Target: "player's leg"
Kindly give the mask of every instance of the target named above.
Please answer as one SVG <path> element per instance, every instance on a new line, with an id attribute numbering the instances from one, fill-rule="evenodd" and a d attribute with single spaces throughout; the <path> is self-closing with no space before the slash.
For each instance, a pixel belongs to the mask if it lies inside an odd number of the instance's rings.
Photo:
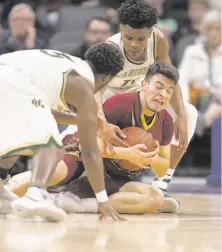
<path id="1" fill-rule="evenodd" d="M 60 221 L 64 220 L 65 217 L 65 213 L 54 205 L 53 202 L 50 202 L 46 187 L 52 176 L 59 161 L 61 161 L 63 157 L 63 149 L 60 148 L 62 147 L 58 147 L 52 143 L 45 147 L 38 148 L 34 151 L 34 155 L 30 162 L 30 166 L 32 170 L 32 176 L 30 185 L 25 195 L 22 197 L 12 202 L 12 207 L 15 212 L 20 215 L 25 217 L 34 216 L 36 215 L 45 218 L 49 220 Z"/>
<path id="2" fill-rule="evenodd" d="M 110 196 L 111 203 L 118 213 L 140 214 L 145 213 L 153 212 L 161 208 L 163 204 L 163 200 L 164 196 L 163 192 L 159 189 L 157 187 L 139 182 L 128 182 L 122 186 L 118 192 Z"/>
<path id="3" fill-rule="evenodd" d="M 171 143 L 171 152 L 170 167 L 167 172 L 167 174 L 163 177 L 160 178 L 156 176 L 152 184 L 163 190 L 165 195 L 164 199 L 164 203 L 163 208 L 159 211 L 164 212 L 176 212 L 179 208 L 180 206 L 178 201 L 170 197 L 167 192 L 168 186 L 171 181 L 172 178 L 174 173 L 177 166 L 184 154 L 182 150 L 178 148 L 178 141 L 175 140 L 175 135 Z M 190 143 L 192 137 L 193 137 L 195 130 L 198 114 L 196 108 L 192 105 L 188 103 L 185 102 L 185 109 L 187 116 L 187 120 L 188 126 L 187 124 L 188 134 L 188 143 Z M 175 121 L 176 118 L 174 113 L 174 116 L 172 111 L 169 111 L 173 117 Z"/>

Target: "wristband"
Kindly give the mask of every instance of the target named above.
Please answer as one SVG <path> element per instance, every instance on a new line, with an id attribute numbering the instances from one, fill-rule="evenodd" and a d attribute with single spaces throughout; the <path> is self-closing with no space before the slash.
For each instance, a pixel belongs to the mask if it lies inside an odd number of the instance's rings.
<path id="1" fill-rule="evenodd" d="M 106 190 L 103 190 L 103 191 L 96 193 L 95 194 L 96 198 L 98 202 L 99 203 L 103 203 L 109 200 L 108 199 L 108 198 Z"/>

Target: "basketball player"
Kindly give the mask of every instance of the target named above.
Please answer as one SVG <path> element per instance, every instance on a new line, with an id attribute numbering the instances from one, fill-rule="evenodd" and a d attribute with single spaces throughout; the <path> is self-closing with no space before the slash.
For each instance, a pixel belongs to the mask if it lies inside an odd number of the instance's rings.
<path id="1" fill-rule="evenodd" d="M 144 169 L 150 167 L 156 175 L 161 177 L 165 175 L 169 167 L 170 161 L 170 144 L 173 133 L 173 121 L 171 117 L 165 109 L 172 95 L 179 77 L 178 72 L 172 65 L 161 63 L 157 63 L 150 66 L 145 79 L 142 83 L 141 91 L 113 96 L 106 101 L 104 105 L 104 110 L 107 121 L 117 126 L 121 129 L 132 126 L 143 128 L 152 134 L 153 138 L 160 144 L 153 152 L 146 152 L 146 147 L 142 143 L 128 148 L 114 146 L 115 156 L 109 149 L 105 150 L 103 142 L 100 138 L 97 139 L 100 150 L 103 154 L 104 159 L 106 188 L 111 201 L 115 208 L 119 213 L 145 213 L 155 211 L 161 209 L 166 212 L 172 209 L 168 205 L 163 206 L 163 192 L 155 186 L 136 182 L 142 175 Z M 86 177 L 77 178 L 81 175 L 84 170 L 81 160 L 80 148 L 78 138 L 73 134 L 77 129 L 70 127 L 62 133 L 62 136 L 67 154 L 64 159 L 65 164 L 60 164 L 57 168 L 57 173 L 61 173 L 59 182 L 54 174 L 54 182 L 54 186 L 47 188 L 51 192 L 62 192 L 55 195 L 55 200 L 56 204 L 67 212 L 98 212 L 98 207 L 92 189 Z M 19 196 L 29 180 L 30 174 L 21 175 L 16 176 L 9 181 L 6 187 Z M 129 170 L 122 169 L 118 162 L 119 159 L 127 160 L 142 168 Z M 64 177 L 60 171 L 63 165 L 63 171 L 69 168 Z M 56 179 L 58 182 L 55 186 Z"/>
<path id="2" fill-rule="evenodd" d="M 157 62 L 163 62 L 170 63 L 168 42 L 162 32 L 154 27 L 158 20 L 158 12 L 143 0 L 126 0 L 121 6 L 118 11 L 120 23 L 120 33 L 116 34 L 109 39 L 107 42 L 118 46 L 124 55 L 125 61 L 124 68 L 108 85 L 102 97 L 103 102 L 113 95 L 118 94 L 128 93 L 140 90 L 140 80 L 144 78 L 150 64 Z M 179 203 L 167 194 L 167 189 L 177 166 L 183 155 L 194 133 L 198 114 L 194 106 L 183 102 L 180 85 L 175 86 L 174 93 L 170 101 L 170 105 L 167 109 L 173 118 L 174 122 L 174 129 L 175 133 L 171 145 L 171 150 L 170 167 L 165 177 L 155 177 L 153 184 L 165 191 L 165 200 L 172 203 L 172 212 L 175 212 L 179 207 Z M 100 124 L 104 129 L 104 136 L 113 144 L 125 145 L 118 136 L 124 137 L 124 135 L 118 127 L 106 122 L 104 115 L 102 111 L 101 99 L 98 95 L 97 101 L 100 106 Z"/>
<path id="3" fill-rule="evenodd" d="M 107 84 L 123 67 L 123 56 L 119 49 L 115 46 L 103 43 L 90 48 L 86 54 L 86 62 L 58 51 L 46 50 L 38 50 L 22 51 L 6 54 L 0 57 L 0 90 L 1 94 L 0 105 L 1 122 L 0 141 L 0 166 L 10 167 L 17 156 L 22 155 L 34 155 L 31 160 L 32 174 L 31 184 L 25 196 L 13 202 L 13 210 L 23 216 L 38 215 L 49 220 L 60 221 L 64 220 L 66 216 L 65 212 L 49 202 L 45 188 L 53 174 L 58 162 L 63 159 L 64 153 L 62 144 L 56 122 L 50 109 L 62 106 L 69 110 L 77 113 L 77 117 L 73 116 L 73 120 L 77 123 L 79 130 L 79 138 L 82 149 L 82 155 L 87 175 L 94 191 L 103 217 L 110 216 L 115 220 L 121 218 L 110 205 L 104 185 L 104 170 L 101 155 L 98 148 L 96 139 L 97 125 L 97 107 L 93 95 Z M 61 124 L 72 118 L 72 114 L 55 112 L 54 116 Z"/>

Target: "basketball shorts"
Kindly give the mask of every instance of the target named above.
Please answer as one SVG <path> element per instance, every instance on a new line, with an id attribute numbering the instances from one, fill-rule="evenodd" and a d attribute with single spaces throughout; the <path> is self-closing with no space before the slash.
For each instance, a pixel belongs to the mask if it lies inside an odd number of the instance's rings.
<path id="1" fill-rule="evenodd" d="M 62 148 L 62 144 L 61 139 L 56 122 L 47 103 L 45 95 L 30 79 L 30 78 L 19 70 L 11 66 L 5 65 L 0 65 L 0 91 L 1 95 L 0 104 L 1 126 L 0 135 L 0 158 L 4 158 L 17 155 L 15 154 L 23 150 L 47 146 L 52 143 L 57 145 L 58 147 Z"/>

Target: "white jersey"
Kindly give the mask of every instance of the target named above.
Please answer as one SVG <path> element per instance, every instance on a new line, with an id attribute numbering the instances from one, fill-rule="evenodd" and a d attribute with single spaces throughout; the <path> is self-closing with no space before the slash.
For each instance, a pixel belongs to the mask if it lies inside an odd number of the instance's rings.
<path id="1" fill-rule="evenodd" d="M 74 70 L 81 76 L 85 77 L 93 86 L 95 81 L 93 73 L 88 63 L 78 58 L 58 51 L 50 50 L 29 50 L 25 51 L 20 51 L 7 54 L 0 56 L 0 64 L 3 64 L 14 67 L 26 76 L 29 77 L 30 81 L 36 86 L 43 97 L 45 104 L 52 108 L 52 107 L 56 108 L 64 106 L 63 101 L 62 94 L 63 92 L 67 74 L 69 71 Z M 27 86 L 25 91 L 24 89 L 23 92 L 31 92 Z"/>
<path id="2" fill-rule="evenodd" d="M 108 87 L 116 93 L 125 93 L 139 91 L 140 89 L 141 82 L 140 80 L 144 79 L 148 69 L 149 65 L 153 64 L 155 60 L 156 35 L 156 31 L 154 27 L 150 39 L 149 37 L 148 42 L 146 50 L 146 58 L 144 61 L 140 62 L 134 62 L 128 58 L 125 54 L 123 44 L 120 33 L 116 34 L 110 38 L 109 38 L 107 42 L 111 42 L 117 45 L 120 49 L 124 56 L 125 61 L 123 70 L 114 78 L 112 80 L 109 84 Z"/>

